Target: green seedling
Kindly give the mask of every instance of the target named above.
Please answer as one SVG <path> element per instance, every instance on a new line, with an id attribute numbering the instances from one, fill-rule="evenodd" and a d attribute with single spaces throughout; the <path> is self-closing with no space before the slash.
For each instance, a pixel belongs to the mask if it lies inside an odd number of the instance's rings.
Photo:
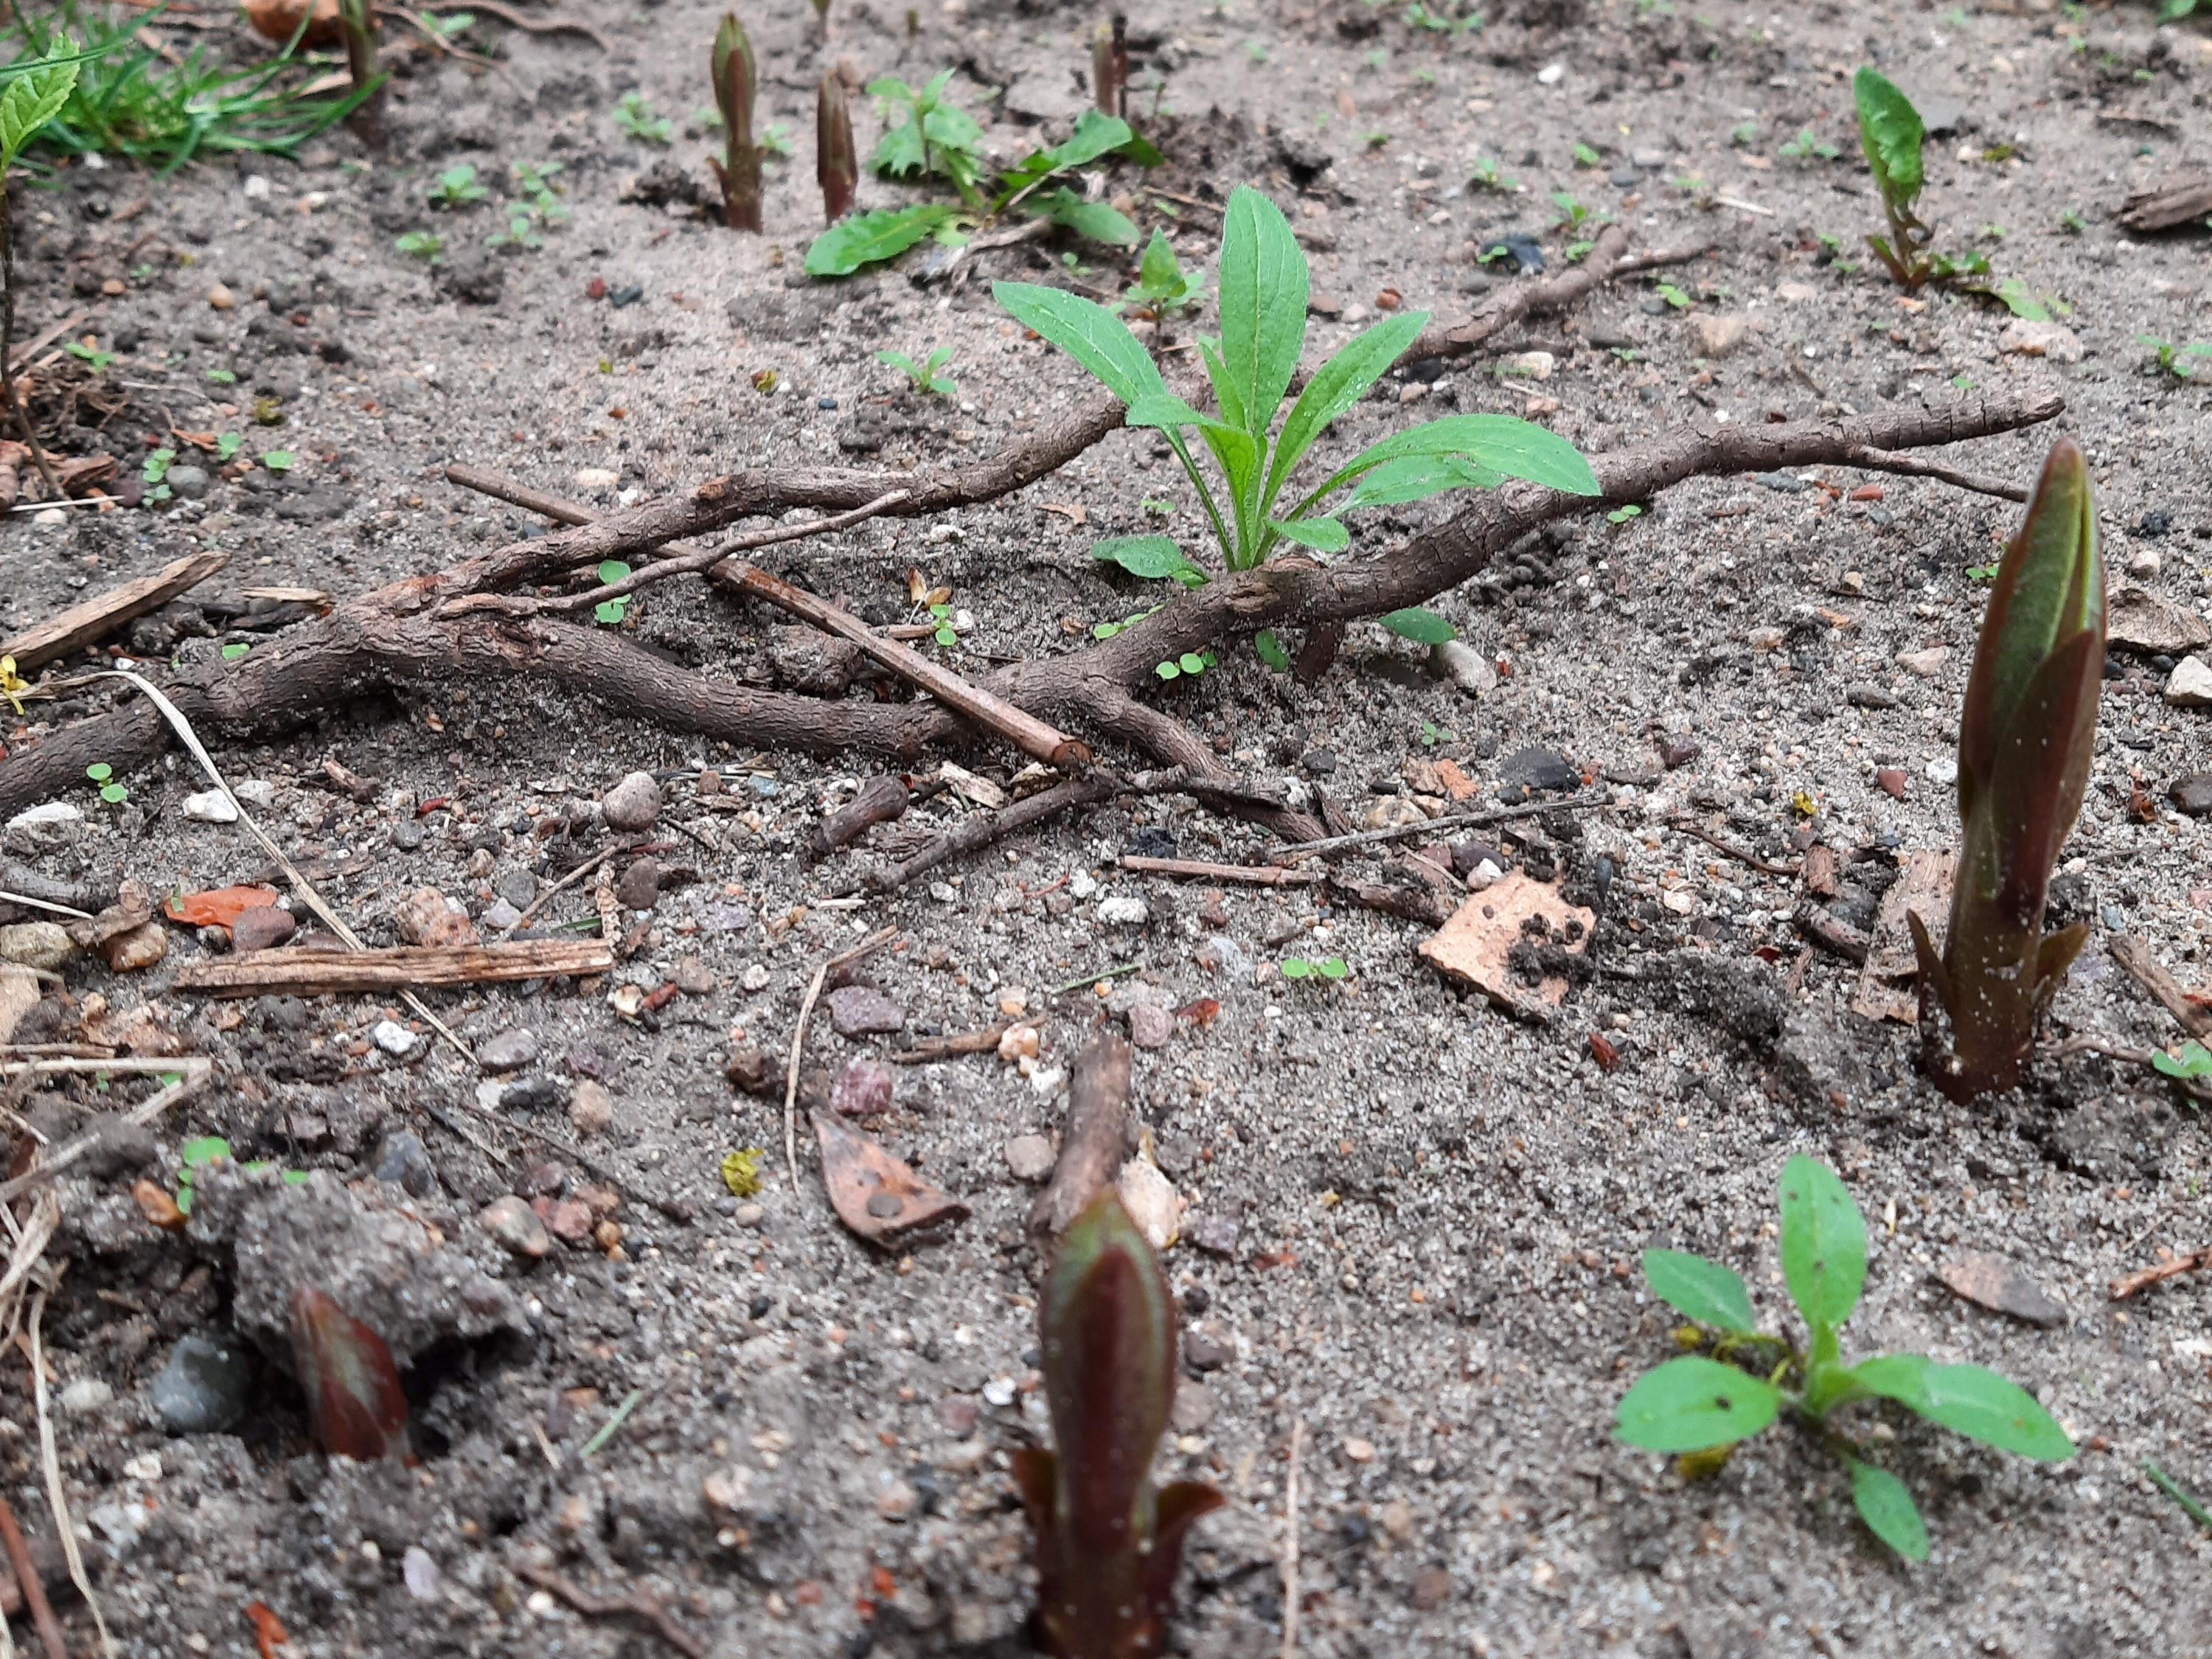
<path id="1" fill-rule="evenodd" d="M 948 396 L 957 392 L 957 383 L 938 372 L 949 362 L 951 355 L 950 348 L 939 348 L 932 350 L 924 362 L 918 363 L 904 354 L 890 350 L 879 350 L 875 355 L 876 360 L 904 374 L 915 389 L 925 394 Z"/>
<path id="2" fill-rule="evenodd" d="M 444 240 L 441 235 L 425 230 L 416 230 L 404 234 L 394 240 L 395 250 L 402 253 L 435 264 L 442 252 Z"/>
<path id="3" fill-rule="evenodd" d="M 1593 222 L 1592 210 L 1566 191 L 1557 191 L 1550 193 L 1549 199 L 1553 206 L 1555 216 L 1552 222 L 1555 228 L 1564 228 L 1571 231 L 1581 230 L 1586 223 Z"/>
<path id="4" fill-rule="evenodd" d="M 1497 161 L 1489 156 L 1478 156 L 1472 166 L 1468 183 L 1471 187 L 1505 193 L 1518 191 L 1518 181 L 1503 173 Z"/>
<path id="5" fill-rule="evenodd" d="M 1163 1652 L 1174 1583 L 1188 1528 L 1224 1501 L 1211 1486 L 1187 1481 L 1156 1489 L 1149 1473 L 1173 1406 L 1177 1364 L 1176 1313 L 1158 1255 L 1109 1185 L 1075 1219 L 1060 1244 L 1039 1304 L 1043 1377 L 1054 1449 L 1025 1449 L 1015 1454 L 1013 1473 L 1034 1533 L 1039 1598 L 1034 1632 L 1042 1650 L 1059 1659 L 1134 1659 Z"/>
<path id="6" fill-rule="evenodd" d="M 1612 510 L 1606 514 L 1608 522 L 1618 525 L 1626 523 L 1642 515 L 1643 509 L 1639 504 L 1629 503 Z"/>
<path id="7" fill-rule="evenodd" d="M 173 493 L 165 480 L 178 455 L 173 448 L 161 447 L 149 453 L 142 467 L 142 480 L 148 486 L 144 498 L 151 502 L 169 500 Z"/>
<path id="8" fill-rule="evenodd" d="M 892 258 L 930 235 L 955 245 L 966 241 L 965 228 L 1014 211 L 1049 220 L 1085 239 L 1133 248 L 1140 238 L 1136 226 L 1117 210 L 1059 181 L 1075 169 L 1115 156 L 1150 167 L 1161 162 L 1160 153 L 1120 119 L 1086 109 L 1079 116 L 1073 135 L 1061 144 L 1032 153 L 998 178 L 993 196 L 987 201 L 975 187 L 971 172 L 963 190 L 966 208 L 939 202 L 860 215 L 825 231 L 808 249 L 805 269 L 815 276 L 848 275 L 865 264 Z M 911 121 L 884 137 L 872 165 L 882 167 L 886 145 L 916 125 Z"/>
<path id="9" fill-rule="evenodd" d="M 1203 290 L 1200 278 L 1183 270 L 1163 231 L 1156 228 L 1139 263 L 1138 283 L 1129 291 L 1126 302 L 1162 320 L 1178 310 L 1191 307 Z"/>
<path id="10" fill-rule="evenodd" d="M 627 595 L 600 601 L 594 607 L 594 618 L 604 626 L 618 626 L 625 620 L 632 596 Z M 632 573 L 632 567 L 620 560 L 606 560 L 599 564 L 596 574 L 600 586 L 611 586 L 627 579 Z"/>
<path id="11" fill-rule="evenodd" d="M 668 118 L 656 114 L 650 101 L 641 93 L 634 90 L 623 94 L 613 112 L 613 120 L 627 135 L 641 142 L 664 148 L 672 143 L 672 125 Z"/>
<path id="12" fill-rule="evenodd" d="M 842 81 L 834 70 L 825 75 L 818 88 L 816 118 L 817 181 L 822 195 L 825 224 L 833 225 L 850 210 L 857 188 L 859 170 L 848 98 Z"/>
<path id="13" fill-rule="evenodd" d="M 958 644 L 958 635 L 952 623 L 953 608 L 949 603 L 939 602 L 928 605 L 928 613 L 933 626 L 933 639 L 940 647 L 949 648 Z"/>
<path id="14" fill-rule="evenodd" d="M 1929 1551 L 1925 1527 L 1903 1481 L 1865 1458 L 1864 1450 L 1833 1424 L 1835 1413 L 1861 1401 L 1884 1398 L 1978 1442 L 2039 1461 L 2064 1461 L 2075 1449 L 2066 1434 L 2027 1391 L 1998 1374 L 1972 1364 L 1941 1364 L 1917 1354 L 1884 1355 L 1845 1364 L 1838 1331 L 1859 1300 L 1868 1267 L 1864 1220 L 1841 1181 L 1823 1163 L 1802 1154 L 1788 1160 L 1778 1184 L 1780 1256 L 1784 1281 L 1808 1331 L 1805 1348 L 1759 1329 L 1744 1280 L 1728 1267 L 1691 1253 L 1646 1250 L 1642 1268 L 1652 1293 L 1694 1323 L 1676 1336 L 1684 1346 L 1710 1346 L 1710 1352 L 1670 1359 L 1641 1377 L 1618 1405 L 1616 1434 L 1632 1446 L 1680 1456 L 1685 1474 L 1715 1472 L 1736 1444 L 1765 1429 L 1787 1411 L 1844 1465 L 1860 1516 L 1881 1540 L 1910 1560 L 1923 1560 Z"/>
<path id="15" fill-rule="evenodd" d="M 292 452 L 280 449 L 273 449 L 261 453 L 259 463 L 262 468 L 272 473 L 278 474 L 289 471 L 295 463 Z"/>
<path id="16" fill-rule="evenodd" d="M 2208 1532 L 2212 1532 L 2212 1511 L 2194 1498 L 2154 1462 L 2147 1460 L 2142 1466 L 2143 1474 L 2161 1492 L 2172 1499 L 2192 1522 Z"/>
<path id="17" fill-rule="evenodd" d="M 866 87 L 887 122 L 894 112 L 902 112 L 905 118 L 884 131 L 870 159 L 870 170 L 893 179 L 940 177 L 951 182 L 964 200 L 977 205 L 976 181 L 981 169 L 981 129 L 972 116 L 947 101 L 944 96 L 955 71 L 947 68 L 918 90 L 896 76 L 879 77 Z"/>
<path id="18" fill-rule="evenodd" d="M 1838 159 L 1839 151 L 1837 146 L 1820 139 L 1811 128 L 1802 128 L 1795 138 L 1785 142 L 1778 147 L 1778 154 L 1786 159 L 1799 161 Z"/>
<path id="19" fill-rule="evenodd" d="M 2077 236 L 2085 233 L 2087 228 L 2087 221 L 2077 210 L 2069 210 L 2060 215 L 2059 227 L 2066 234 Z"/>
<path id="20" fill-rule="evenodd" d="M 99 349 L 78 341 L 64 342 L 64 349 L 67 354 L 87 364 L 91 372 L 96 375 L 103 373 L 116 359 L 115 352 Z"/>
<path id="21" fill-rule="evenodd" d="M 1420 500 L 1450 489 L 1492 488 L 1514 477 L 1585 496 L 1600 493 L 1587 462 L 1564 438 L 1518 419 L 1490 414 L 1449 416 L 1398 434 L 1360 452 L 1300 496 L 1284 493 L 1320 436 L 1390 368 L 1429 319 L 1425 312 L 1397 313 L 1359 334 L 1317 369 L 1277 423 L 1304 349 L 1310 280 L 1305 257 L 1279 210 L 1257 190 L 1238 186 L 1225 208 L 1217 301 L 1222 334 L 1199 342 L 1219 412 L 1205 414 L 1169 392 L 1155 361 L 1119 319 L 1103 307 L 1062 290 L 1025 283 L 998 283 L 994 295 L 1018 322 L 1068 356 L 1123 402 L 1127 425 L 1160 432 L 1192 482 L 1212 530 L 1223 570 L 1252 570 L 1286 542 L 1322 557 L 1345 550 L 1352 538 L 1341 514 Z M 1093 556 L 1142 578 L 1174 580 L 1193 588 L 1209 579 L 1173 538 L 1155 535 L 1111 538 L 1094 544 Z M 1186 434 L 1193 428 L 1215 462 L 1220 489 L 1200 470 Z M 1398 628 L 1415 613 L 1398 612 L 1388 622 Z"/>
<path id="22" fill-rule="evenodd" d="M 1756 142 L 1759 130 L 1758 122 L 1754 119 L 1746 119 L 1733 128 L 1730 133 L 1731 146 L 1741 148 L 1748 147 Z"/>
<path id="23" fill-rule="evenodd" d="M 1887 222 L 1888 235 L 1869 235 L 1868 244 L 1899 283 L 1915 290 L 1936 273 L 1925 252 L 1931 233 L 1913 210 L 1925 181 L 1923 162 L 1923 125 L 1917 111 L 1902 91 L 1871 67 L 1861 67 L 1854 79 L 1854 94 L 1863 149 L 1872 171 Z"/>
<path id="24" fill-rule="evenodd" d="M 2212 1051 L 2202 1042 L 2193 1039 L 2182 1043 L 2176 1052 L 2154 1051 L 2151 1060 L 2154 1069 L 2162 1075 L 2185 1082 L 2212 1079 Z"/>
<path id="25" fill-rule="evenodd" d="M 1599 152 L 1587 143 L 1577 142 L 1572 147 L 1571 156 L 1575 165 L 1589 168 L 1596 168 L 1602 166 L 1602 158 Z"/>
<path id="26" fill-rule="evenodd" d="M 408 1407 L 401 1381 L 388 1346 L 373 1328 L 346 1313 L 325 1291 L 310 1285 L 297 1291 L 291 1309 L 290 1331 L 295 1369 L 307 1401 L 313 1436 L 327 1454 L 366 1462 L 406 1454 Z"/>
<path id="27" fill-rule="evenodd" d="M 1164 682 L 1197 677 L 1215 665 L 1218 660 L 1216 654 L 1210 650 L 1200 653 L 1184 653 L 1176 659 L 1161 661 L 1156 665 L 1153 671 L 1157 678 Z"/>
<path id="28" fill-rule="evenodd" d="M 457 209 L 483 199 L 489 193 L 478 181 L 474 165 L 465 163 L 441 171 L 427 193 L 428 200 L 434 208 Z"/>
<path id="29" fill-rule="evenodd" d="M 1958 795 L 1962 832 L 1945 943 L 1939 956 L 1923 917 L 1908 912 L 1920 973 L 1923 1068 L 1946 1094 L 1959 1101 L 2016 1084 L 2024 1073 L 2039 1019 L 2089 932 L 2085 923 L 2045 936 L 2042 927 L 2051 872 L 2081 806 L 2093 753 L 2105 655 L 2106 583 L 2087 468 L 2079 447 L 2064 437 L 2053 446 L 2020 529 L 2007 544 L 1992 586 L 1960 721 Z"/>
<path id="30" fill-rule="evenodd" d="M 2136 336 L 2136 343 L 2152 348 L 2156 369 L 2187 384 L 2199 378 L 2190 364 L 2192 359 L 2212 359 L 2212 343 L 2192 343 L 2177 345 L 2154 335 L 2146 333 Z"/>
<path id="31" fill-rule="evenodd" d="M 1693 304 L 1691 295 L 1678 285 L 1669 282 L 1661 281 L 1655 284 L 1655 291 L 1669 307 L 1678 310 L 1686 310 Z"/>
<path id="32" fill-rule="evenodd" d="M 110 805 L 119 805 L 128 799 L 128 790 L 124 785 L 113 780 L 112 768 L 107 762 L 97 762 L 87 766 L 86 777 L 96 785 L 101 799 Z"/>
<path id="33" fill-rule="evenodd" d="M 758 233 L 762 230 L 761 150 L 751 133 L 756 88 L 755 60 L 747 34 L 733 14 L 726 13 L 714 38 L 709 59 L 714 94 L 725 134 L 725 155 L 719 161 L 709 159 L 722 193 L 726 224 L 729 228 Z"/>
<path id="34" fill-rule="evenodd" d="M 1966 567 L 1966 574 L 1969 582 L 1982 583 L 1993 580 L 1997 573 L 1999 567 L 1995 562 Z"/>
<path id="35" fill-rule="evenodd" d="M 1335 957 L 1313 959 L 1299 957 L 1284 958 L 1279 967 L 1285 978 L 1296 981 L 1314 978 L 1339 981 L 1348 979 L 1350 969 L 1342 957 Z"/>

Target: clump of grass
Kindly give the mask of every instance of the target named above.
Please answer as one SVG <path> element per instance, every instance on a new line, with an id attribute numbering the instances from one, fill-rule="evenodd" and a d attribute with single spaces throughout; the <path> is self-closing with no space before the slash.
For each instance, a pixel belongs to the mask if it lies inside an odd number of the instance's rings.
<path id="1" fill-rule="evenodd" d="M 356 87 L 335 100 L 303 95 L 313 73 L 301 55 L 297 36 L 272 58 L 244 64 L 228 64 L 204 46 L 194 46 L 172 64 L 140 37 L 160 14 L 129 11 L 114 20 L 74 0 L 35 9 L 9 7 L 0 24 L 0 76 L 10 76 L 55 52 L 75 53 L 82 68 L 69 100 L 38 136 L 37 149 L 70 155 L 100 154 L 125 157 L 165 173 L 204 155 L 227 153 L 294 154 L 299 147 L 353 113 L 376 87 Z"/>

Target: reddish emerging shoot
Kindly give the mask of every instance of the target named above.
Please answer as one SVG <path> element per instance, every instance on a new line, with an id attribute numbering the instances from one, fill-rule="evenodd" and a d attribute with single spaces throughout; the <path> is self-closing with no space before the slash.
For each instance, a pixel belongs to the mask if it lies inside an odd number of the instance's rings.
<path id="1" fill-rule="evenodd" d="M 1920 965 L 1924 1067 L 1940 1089 L 1957 1101 L 2015 1085 L 2025 1073 L 2038 1019 L 2087 935 L 2082 924 L 2046 936 L 2042 930 L 2050 876 L 2083 799 L 2094 745 L 2106 646 L 2106 585 L 2088 474 L 2079 447 L 2064 437 L 2053 446 L 2021 528 L 2008 544 L 1995 579 L 1967 690 L 1959 744 L 1959 794 L 1962 836 L 1948 931 L 1940 957 L 1920 916 L 1909 916 Z"/>
<path id="2" fill-rule="evenodd" d="M 295 1293 L 290 1318 L 295 1366 L 307 1399 L 314 1437 L 327 1453 L 363 1462 L 405 1452 L 408 1406 L 388 1345 L 370 1327 L 348 1315 L 325 1291 L 308 1285 Z"/>
<path id="3" fill-rule="evenodd" d="M 747 35 L 734 15 L 726 14 L 716 33 L 709 58 L 714 93 L 725 131 L 726 159 L 711 161 L 723 194 L 726 222 L 730 228 L 759 233 L 763 228 L 760 151 L 751 135 L 756 82 L 754 58 Z"/>
<path id="4" fill-rule="evenodd" d="M 1172 1406 L 1177 1352 L 1176 1310 L 1158 1257 L 1109 1187 L 1095 1198 L 1068 1230 L 1054 1261 L 1041 1306 L 1044 1377 L 1056 1451 L 1026 1450 L 1018 1455 L 1014 1472 L 1035 1531 L 1041 1590 L 1035 1632 L 1042 1649 L 1059 1659 L 1133 1659 L 1160 1654 L 1185 1534 L 1191 1522 L 1224 1501 L 1214 1488 L 1189 1481 L 1156 1490 L 1149 1474 Z"/>
<path id="5" fill-rule="evenodd" d="M 857 188 L 859 168 L 846 88 L 834 68 L 823 79 L 817 92 L 817 172 L 823 199 L 825 223 L 833 224 L 850 210 Z"/>

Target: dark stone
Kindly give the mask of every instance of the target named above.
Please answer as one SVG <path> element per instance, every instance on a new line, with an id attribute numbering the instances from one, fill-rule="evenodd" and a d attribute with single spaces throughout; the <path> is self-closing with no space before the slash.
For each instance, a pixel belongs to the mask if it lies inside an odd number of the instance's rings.
<path id="1" fill-rule="evenodd" d="M 1307 752 L 1301 757 L 1300 763 L 1304 769 L 1313 775 L 1326 775 L 1334 773 L 1338 764 L 1338 757 L 1334 750 L 1327 748 L 1316 748 Z"/>
<path id="2" fill-rule="evenodd" d="M 893 1105 L 894 1078 L 890 1067 L 869 1059 L 850 1062 L 838 1076 L 831 1094 L 831 1109 L 848 1117 L 865 1119 L 887 1114 Z"/>
<path id="3" fill-rule="evenodd" d="M 2149 538 L 2163 538 L 2172 530 L 2172 518 L 2170 512 L 2162 508 L 2154 508 L 2146 512 L 2142 515 L 2136 528 L 2138 534 Z"/>
<path id="4" fill-rule="evenodd" d="M 222 1432 L 235 1425 L 243 1417 L 252 1376 L 248 1344 L 240 1339 L 220 1339 L 198 1332 L 180 1338 L 149 1386 L 149 1399 L 166 1430 L 175 1435 Z"/>
<path id="5" fill-rule="evenodd" d="M 1498 763 L 1498 777 L 1501 799 L 1515 801 L 1525 799 L 1532 793 L 1545 791 L 1572 792 L 1580 788 L 1583 781 L 1579 770 L 1556 751 L 1529 745 L 1511 752 Z"/>
<path id="6" fill-rule="evenodd" d="M 1803 479 L 1784 471 L 1769 471 L 1754 475 L 1753 482 L 1763 487 L 1779 493 L 1799 494 L 1808 491 L 1811 486 Z"/>
<path id="7" fill-rule="evenodd" d="M 510 1112 L 557 1109 L 566 1105 L 568 1095 L 568 1086 L 556 1078 L 538 1076 L 521 1079 L 507 1085 L 499 1097 L 501 1108 Z"/>
<path id="8" fill-rule="evenodd" d="M 1846 687 L 1845 702 L 1855 707 L 1876 710 L 1894 708 L 1899 706 L 1897 698 L 1881 687 L 1868 683 L 1856 683 Z"/>
<path id="9" fill-rule="evenodd" d="M 1676 769 L 1697 759 L 1702 752 L 1701 744 L 1695 739 L 1686 734 L 1662 732 L 1656 738 L 1655 746 L 1662 764 L 1668 770 Z"/>
<path id="10" fill-rule="evenodd" d="M 624 908 L 635 912 L 649 911 L 656 903 L 660 879 L 660 867 L 655 860 L 647 857 L 635 860 L 626 867 L 616 884 L 615 891 L 617 900 Z"/>
<path id="11" fill-rule="evenodd" d="M 390 1133 L 380 1146 L 374 1171 L 376 1179 L 399 1186 L 416 1197 L 427 1197 L 437 1188 L 437 1174 L 422 1140 L 410 1131 L 401 1130 Z"/>
<path id="12" fill-rule="evenodd" d="M 1540 274 L 1544 270 L 1544 257 L 1540 245 L 1534 238 L 1518 233 L 1504 233 L 1480 249 L 1479 257 L 1492 270 L 1501 270 L 1507 263 L 1516 273 Z"/>
<path id="13" fill-rule="evenodd" d="M 2192 817 L 2202 817 L 2212 813 L 2212 772 L 2201 772 L 2177 780 L 2170 787 L 2169 795 L 2177 809 Z"/>

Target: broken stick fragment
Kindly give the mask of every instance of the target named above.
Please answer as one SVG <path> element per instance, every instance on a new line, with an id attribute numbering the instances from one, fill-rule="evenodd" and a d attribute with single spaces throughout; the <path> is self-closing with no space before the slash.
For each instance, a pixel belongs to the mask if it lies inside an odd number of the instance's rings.
<path id="1" fill-rule="evenodd" d="M 221 570 L 229 562 L 227 552 L 209 550 L 176 560 L 152 574 L 127 582 L 74 606 L 0 643 L 0 656 L 14 658 L 17 672 L 25 673 L 89 645 L 163 605 Z"/>
<path id="2" fill-rule="evenodd" d="M 1550 1021 L 1569 988 L 1565 977 L 1547 972 L 1534 988 L 1523 982 L 1512 957 L 1522 943 L 1548 943 L 1577 956 L 1587 952 L 1595 921 L 1593 911 L 1565 902 L 1554 887 L 1538 882 L 1516 869 L 1459 906 L 1437 933 L 1419 947 L 1419 954 L 1451 978 L 1480 989 L 1502 1008 L 1541 1024 Z"/>
<path id="3" fill-rule="evenodd" d="M 1031 1207 L 1029 1225 L 1032 1242 L 1043 1251 L 1068 1228 L 1101 1188 L 1114 1184 L 1125 1158 L 1133 1149 L 1127 1106 L 1130 1088 L 1133 1051 L 1125 1039 L 1110 1032 L 1100 1035 L 1077 1057 L 1073 1072 L 1067 1121 L 1053 1176 Z"/>
<path id="4" fill-rule="evenodd" d="M 293 946 L 185 963 L 175 975 L 175 988 L 222 997 L 283 994 L 313 995 L 428 988 L 606 973 L 613 967 L 613 952 L 603 940 L 529 940 L 485 945 L 375 949 L 346 952 L 307 946 Z"/>

